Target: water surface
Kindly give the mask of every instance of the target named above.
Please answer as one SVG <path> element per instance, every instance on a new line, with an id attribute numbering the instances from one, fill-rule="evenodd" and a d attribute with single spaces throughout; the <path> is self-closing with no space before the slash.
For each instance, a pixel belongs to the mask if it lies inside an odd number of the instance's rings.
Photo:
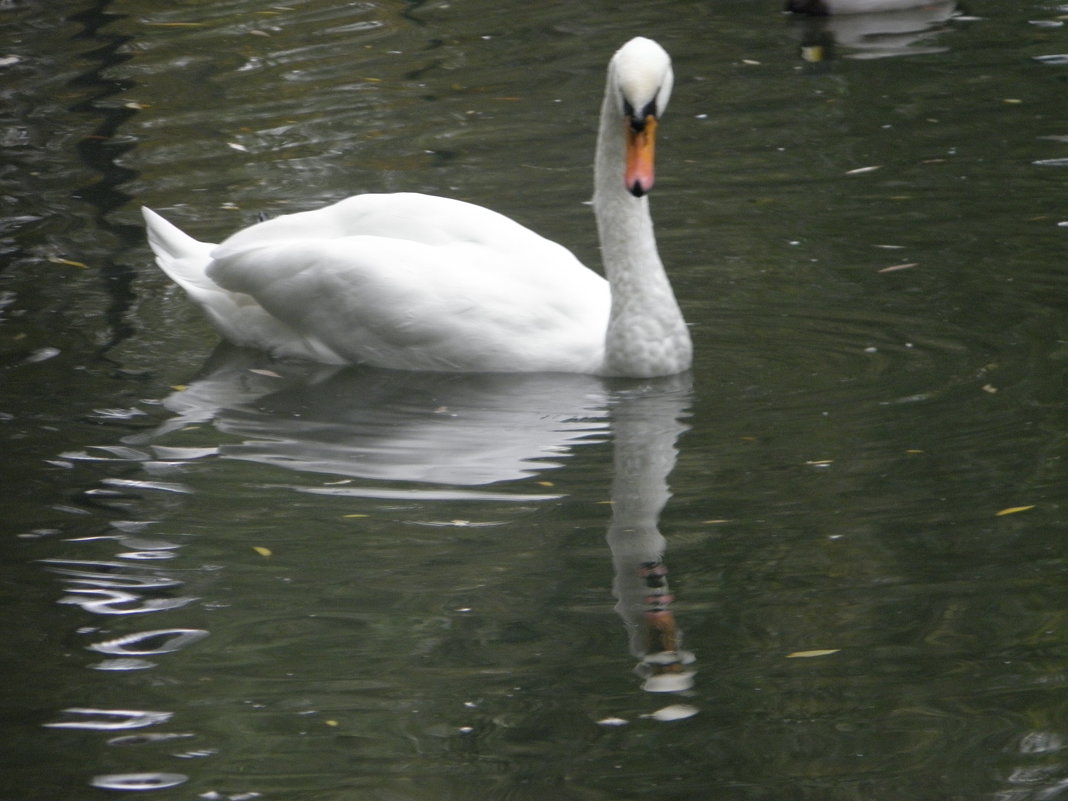
<path id="1" fill-rule="evenodd" d="M 1068 6 L 1045 0 L 971 0 L 963 10 L 937 3 L 917 14 L 807 23 L 782 17 L 773 1 L 546 4 L 521 8 L 484 3 L 124 3 L 3 7 L 0 332 L 5 668 L 0 794 L 5 798 L 312 799 L 1057 799 L 1068 793 L 1064 509 L 1068 114 Z M 697 344 L 693 376 L 641 383 L 574 376 L 442 376 L 285 364 L 218 345 L 207 323 L 152 265 L 137 208 L 149 204 L 203 240 L 216 241 L 263 214 L 312 208 L 359 191 L 430 191 L 495 207 L 598 263 L 588 199 L 595 118 L 607 56 L 632 34 L 654 35 L 674 56 L 678 85 L 661 131 L 654 209 L 660 246 Z"/>

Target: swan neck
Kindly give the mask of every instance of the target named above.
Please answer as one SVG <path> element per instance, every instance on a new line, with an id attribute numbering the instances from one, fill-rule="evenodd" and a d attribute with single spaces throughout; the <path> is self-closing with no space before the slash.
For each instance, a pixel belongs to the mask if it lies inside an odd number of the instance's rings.
<path id="1" fill-rule="evenodd" d="M 624 184 L 625 156 L 625 122 L 620 110 L 620 91 L 610 70 L 601 114 L 594 170 L 594 207 L 605 274 L 611 289 L 611 308 L 605 344 L 605 374 L 647 376 L 674 374 L 689 369 L 692 350 L 689 334 L 658 252 L 647 196 L 634 197 Z"/>

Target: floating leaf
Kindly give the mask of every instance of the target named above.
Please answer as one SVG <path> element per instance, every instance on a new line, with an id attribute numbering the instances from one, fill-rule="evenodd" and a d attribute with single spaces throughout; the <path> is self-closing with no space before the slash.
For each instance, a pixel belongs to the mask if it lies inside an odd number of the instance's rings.
<path id="1" fill-rule="evenodd" d="M 49 257 L 48 261 L 52 263 L 57 264 L 75 267 L 83 269 L 88 269 L 90 266 L 82 262 L 60 257 Z"/>
<path id="2" fill-rule="evenodd" d="M 831 655 L 839 652 L 841 649 L 819 649 L 815 650 L 798 651 L 788 654 L 786 658 L 814 658 Z"/>
<path id="3" fill-rule="evenodd" d="M 368 514 L 358 513 L 349 514 L 343 515 L 343 518 L 348 519 L 366 518 L 370 516 Z"/>
<path id="4" fill-rule="evenodd" d="M 339 722 L 337 720 L 329 719 L 324 721 L 324 724 L 331 727 L 335 727 L 339 726 Z"/>
<path id="5" fill-rule="evenodd" d="M 1030 510 L 1035 508 L 1034 504 L 1028 505 L 1005 508 L 997 512 L 995 516 L 1004 516 Z"/>
<path id="6" fill-rule="evenodd" d="M 913 268 L 919 265 L 916 263 L 903 263 L 882 268 L 877 271 L 880 273 L 888 273 Z"/>
<path id="7" fill-rule="evenodd" d="M 261 546 L 253 546 L 253 550 L 260 555 L 264 557 L 268 557 L 272 556 L 272 552 L 269 548 Z"/>

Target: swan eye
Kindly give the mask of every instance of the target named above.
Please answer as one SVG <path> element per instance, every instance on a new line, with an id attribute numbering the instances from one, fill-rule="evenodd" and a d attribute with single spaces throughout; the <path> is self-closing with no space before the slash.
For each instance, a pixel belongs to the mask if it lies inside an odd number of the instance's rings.
<path id="1" fill-rule="evenodd" d="M 639 133 L 645 128 L 646 120 L 650 117 L 657 119 L 657 108 L 655 99 L 644 106 L 640 113 L 636 111 L 634 107 L 624 96 L 623 101 L 623 109 L 625 118 L 629 121 L 630 127 L 637 133 Z"/>

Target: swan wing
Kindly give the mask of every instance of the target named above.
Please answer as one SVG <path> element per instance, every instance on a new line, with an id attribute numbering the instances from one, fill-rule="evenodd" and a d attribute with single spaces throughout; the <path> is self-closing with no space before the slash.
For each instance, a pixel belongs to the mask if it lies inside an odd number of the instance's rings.
<path id="1" fill-rule="evenodd" d="M 358 196 L 321 210 L 288 215 L 241 231 L 214 250 L 205 274 L 219 288 L 249 298 L 300 338 L 299 344 L 285 341 L 259 344 L 283 356 L 311 350 L 320 361 L 359 362 L 404 369 L 483 371 L 545 371 L 594 372 L 602 361 L 610 298 L 606 281 L 581 264 L 568 250 L 487 209 L 439 197 L 404 195 Z"/>

